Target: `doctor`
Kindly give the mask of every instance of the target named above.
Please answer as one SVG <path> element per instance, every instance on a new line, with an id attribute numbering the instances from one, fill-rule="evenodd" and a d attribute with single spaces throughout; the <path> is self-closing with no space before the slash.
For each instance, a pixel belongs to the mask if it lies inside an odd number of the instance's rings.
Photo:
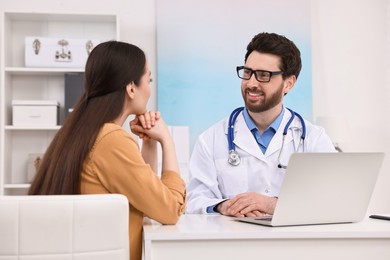
<path id="1" fill-rule="evenodd" d="M 200 135 L 193 151 L 190 162 L 190 180 L 187 188 L 188 196 L 187 213 L 218 213 L 231 216 L 260 216 L 273 213 L 291 154 L 297 152 L 336 152 L 324 129 L 305 120 L 297 113 L 285 107 L 282 102 L 285 95 L 293 88 L 301 69 L 301 63 L 300 52 L 293 42 L 283 36 L 272 33 L 260 33 L 254 37 L 247 47 L 247 52 L 245 56 L 245 65 L 237 67 L 237 76 L 242 79 L 241 90 L 245 107 L 237 109 L 228 117 L 214 125 Z"/>

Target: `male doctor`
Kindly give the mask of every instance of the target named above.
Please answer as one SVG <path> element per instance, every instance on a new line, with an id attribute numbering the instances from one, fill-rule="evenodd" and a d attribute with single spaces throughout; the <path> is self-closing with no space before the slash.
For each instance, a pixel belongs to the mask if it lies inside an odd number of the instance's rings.
<path id="1" fill-rule="evenodd" d="M 188 196 L 187 213 L 218 213 L 231 216 L 262 216 L 266 214 L 273 214 L 290 156 L 295 152 L 336 152 L 330 139 L 322 128 L 300 118 L 299 114 L 283 106 L 283 97 L 293 88 L 301 69 L 301 63 L 300 52 L 293 42 L 283 36 L 273 33 L 260 33 L 254 37 L 247 47 L 247 52 L 245 56 L 245 65 L 237 67 L 237 76 L 242 79 L 241 90 L 245 106 L 243 110 L 215 124 L 200 135 L 193 151 L 190 162 L 190 180 L 187 188 Z M 233 134 L 228 135 L 229 121 L 234 121 L 230 123 Z M 232 149 L 238 154 L 230 158 Z M 285 138 L 283 138 L 283 132 L 286 128 Z M 230 146 L 228 139 L 232 140 Z"/>

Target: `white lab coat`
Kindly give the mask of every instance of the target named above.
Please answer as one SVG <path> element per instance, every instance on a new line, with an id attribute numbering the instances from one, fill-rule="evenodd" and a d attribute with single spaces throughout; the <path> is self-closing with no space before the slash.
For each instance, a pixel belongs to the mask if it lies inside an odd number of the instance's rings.
<path id="1" fill-rule="evenodd" d="M 284 115 L 280 126 L 271 141 L 265 154 L 263 154 L 251 132 L 248 128 L 241 111 L 235 122 L 234 141 L 237 151 L 241 158 L 241 163 L 237 166 L 233 166 L 228 163 L 229 153 L 227 137 L 228 118 L 218 122 L 200 135 L 192 153 L 189 166 L 190 174 L 190 180 L 187 189 L 188 194 L 187 213 L 200 214 L 207 214 L 207 207 L 214 205 L 226 199 L 231 198 L 238 194 L 246 192 L 255 192 L 269 196 L 278 196 L 286 170 L 276 167 L 279 163 L 278 158 L 282 144 L 282 134 L 286 124 L 291 116 L 291 112 L 284 108 Z M 336 152 L 330 139 L 322 127 L 316 126 L 305 120 L 306 128 L 306 135 L 304 146 L 299 146 L 298 152 L 322 152 Z M 280 163 L 287 166 L 291 154 L 295 152 L 299 144 L 302 128 L 300 121 L 296 115 L 290 126 L 284 142 L 284 147 L 280 159 Z"/>

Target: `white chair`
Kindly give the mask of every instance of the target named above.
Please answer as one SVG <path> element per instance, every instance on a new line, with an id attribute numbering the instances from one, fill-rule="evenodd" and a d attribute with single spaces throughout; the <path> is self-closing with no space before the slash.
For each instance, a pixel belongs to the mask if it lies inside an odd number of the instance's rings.
<path id="1" fill-rule="evenodd" d="M 0 196 L 0 260 L 27 259 L 74 260 L 129 259 L 129 237 L 128 233 L 129 205 L 126 197 L 118 194 L 102 194 L 100 195 L 72 195 L 28 196 Z"/>

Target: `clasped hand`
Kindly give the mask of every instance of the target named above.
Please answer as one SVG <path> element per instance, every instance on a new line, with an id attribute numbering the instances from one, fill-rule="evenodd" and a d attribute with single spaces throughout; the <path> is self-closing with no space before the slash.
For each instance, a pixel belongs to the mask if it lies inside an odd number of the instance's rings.
<path id="1" fill-rule="evenodd" d="M 161 116 L 159 111 L 150 111 L 141 115 L 137 115 L 134 119 L 130 121 L 130 129 L 132 133 L 136 135 L 143 140 L 147 140 L 152 139 L 157 141 L 161 141 L 165 135 L 169 134 L 168 129 L 166 125 Z"/>
<path id="2" fill-rule="evenodd" d="M 277 198 L 267 196 L 263 195 L 253 192 L 249 192 L 243 193 L 237 195 L 233 198 L 225 201 L 221 203 L 217 206 L 217 210 L 222 214 L 225 215 L 239 217 L 254 217 L 263 216 L 269 214 L 273 214 L 276 204 Z"/>

